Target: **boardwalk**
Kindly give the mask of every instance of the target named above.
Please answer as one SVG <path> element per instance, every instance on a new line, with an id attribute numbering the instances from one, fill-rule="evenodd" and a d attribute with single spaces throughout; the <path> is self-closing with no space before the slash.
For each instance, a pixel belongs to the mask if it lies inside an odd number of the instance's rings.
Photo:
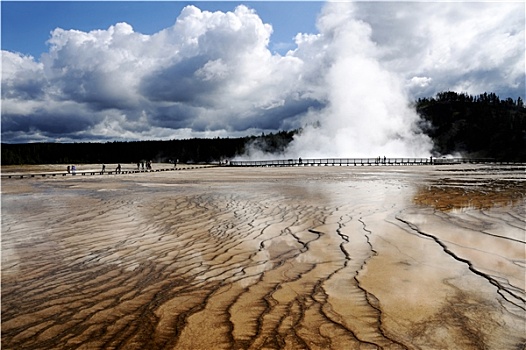
<path id="1" fill-rule="evenodd" d="M 461 158 L 443 158 L 439 159 L 429 158 L 335 158 L 313 159 L 290 159 L 254 161 L 233 161 L 229 164 L 232 166 L 300 166 L 356 166 L 405 165 L 422 165 L 445 164 L 456 164 L 464 162 Z"/>
<path id="2" fill-rule="evenodd" d="M 78 170 L 74 173 L 65 171 L 52 171 L 30 172 L 21 172 L 3 173 L 0 175 L 2 179 L 22 179 L 44 177 L 76 176 L 92 176 L 96 175 L 101 176 L 146 173 L 150 173 L 172 171 L 177 171 L 197 169 L 205 167 L 209 167 L 214 165 L 201 165 L 191 166 L 185 165 L 187 166 L 171 167 L 163 167 L 149 170 L 139 169 L 122 169 L 121 171 L 111 170 L 106 170 L 103 172 L 100 170 L 89 169 L 91 170 Z"/>
<path id="3" fill-rule="evenodd" d="M 45 177 L 76 176 L 101 176 L 146 173 L 200 169 L 221 166 L 219 165 L 234 167 L 281 167 L 334 166 L 391 166 L 440 165 L 473 164 L 504 165 L 526 165 L 526 163 L 497 161 L 489 159 L 447 158 L 339 158 L 305 159 L 298 158 L 296 159 L 256 160 L 243 161 L 233 160 L 228 163 L 218 164 L 183 165 L 176 168 L 169 166 L 161 166 L 160 168 L 148 170 L 132 168 L 124 168 L 120 171 L 112 170 L 108 170 L 104 171 L 91 169 L 78 170 L 74 173 L 65 171 L 40 171 L 18 172 L 4 172 L 0 174 L 2 179 L 23 179 Z"/>
<path id="4" fill-rule="evenodd" d="M 480 159 L 458 158 L 334 158 L 312 159 L 299 159 L 258 160 L 240 161 L 231 161 L 229 165 L 239 167 L 272 167 L 309 166 L 398 166 L 421 165 L 439 165 L 474 164 L 523 165 L 526 163 L 509 162 L 497 161 L 493 159 Z"/>

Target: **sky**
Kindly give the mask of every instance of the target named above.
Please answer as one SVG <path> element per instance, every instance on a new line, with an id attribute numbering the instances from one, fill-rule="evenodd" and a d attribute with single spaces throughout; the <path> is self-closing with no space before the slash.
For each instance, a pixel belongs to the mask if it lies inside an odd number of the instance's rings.
<path id="1" fill-rule="evenodd" d="M 244 2 L 228 1 L 187 2 L 183 1 L 12 1 L 2 1 L 2 49 L 30 55 L 38 59 L 48 48 L 47 42 L 52 31 L 56 28 L 80 30 L 87 32 L 98 29 L 105 29 L 119 22 L 125 22 L 131 25 L 136 32 L 151 35 L 174 24 L 182 9 L 191 4 L 203 10 L 212 11 L 232 11 Z M 271 39 L 270 50 L 284 53 L 294 47 L 294 37 L 299 32 L 315 32 L 316 17 L 324 3 L 319 1 L 284 1 L 264 2 L 251 1 L 246 3 L 250 8 L 255 9 L 264 22 L 272 25 L 274 30 Z"/>
<path id="2" fill-rule="evenodd" d="M 386 153 L 395 156 L 427 156 L 433 145 L 417 128 L 419 118 L 409 103 L 420 97 L 432 97 L 442 91 L 465 92 L 474 95 L 493 91 L 502 98 L 525 99 L 525 2 L 345 2 L 327 3 L 310 1 L 146 2 L 125 1 L 113 2 L 30 2 L 2 1 L 2 83 L 1 132 L 2 142 L 91 142 L 174 139 L 197 137 L 234 137 L 301 128 L 303 133 L 296 137 L 287 152 L 292 156 L 377 156 Z M 265 157 L 254 149 L 252 156 Z"/>

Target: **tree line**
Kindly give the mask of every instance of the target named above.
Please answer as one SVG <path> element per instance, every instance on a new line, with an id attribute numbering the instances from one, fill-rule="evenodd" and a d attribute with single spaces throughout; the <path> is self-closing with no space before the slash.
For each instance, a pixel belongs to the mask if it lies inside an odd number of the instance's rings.
<path id="1" fill-rule="evenodd" d="M 275 153 L 282 152 L 292 139 L 295 131 L 279 131 L 281 132 L 236 138 L 199 138 L 178 140 L 156 141 L 143 141 L 92 143 L 48 143 L 2 144 L 1 155 L 1 165 L 26 164 L 72 164 L 105 163 L 136 163 L 141 161 L 168 162 L 178 161 L 182 163 L 207 163 L 216 162 L 232 158 L 245 152 L 250 145 L 254 144 L 268 152 Z"/>
<path id="2" fill-rule="evenodd" d="M 526 109 L 520 97 L 516 100 L 509 98 L 503 100 L 493 93 L 486 93 L 476 96 L 448 91 L 438 93 L 434 98 L 421 98 L 414 102 L 415 108 L 420 117 L 419 128 L 432 139 L 434 146 L 432 152 L 434 156 L 453 154 L 473 158 L 490 158 L 506 161 L 526 161 Z M 252 146 L 269 153 L 281 153 L 301 129 L 236 138 L 216 138 L 210 139 L 198 138 L 181 140 L 92 143 L 44 143 L 10 144 L 2 143 L 1 154 L 1 165 L 24 164 L 71 164 L 94 163 L 132 163 L 144 160 L 152 160 L 158 162 L 178 161 L 184 163 L 216 162 L 244 154 Z"/>
<path id="3" fill-rule="evenodd" d="M 433 154 L 438 155 L 457 154 L 464 157 L 479 158 L 491 158 L 506 161 L 526 161 L 526 111 L 523 101 L 520 97 L 515 100 L 508 98 L 503 100 L 493 93 L 484 93 L 476 96 L 448 91 L 439 93 L 433 98 L 424 98 L 416 101 L 416 110 L 421 117 L 420 128 L 434 141 Z"/>

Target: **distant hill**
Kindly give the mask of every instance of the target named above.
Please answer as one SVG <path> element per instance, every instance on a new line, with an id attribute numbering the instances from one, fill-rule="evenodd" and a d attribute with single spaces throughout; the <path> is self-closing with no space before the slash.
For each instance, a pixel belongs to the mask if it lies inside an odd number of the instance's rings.
<path id="1" fill-rule="evenodd" d="M 433 98 L 422 98 L 415 102 L 415 109 L 421 117 L 420 127 L 434 142 L 433 155 L 437 156 L 450 154 L 475 158 L 492 158 L 505 161 L 526 161 L 526 109 L 521 98 L 502 100 L 493 93 L 486 93 L 476 96 L 453 92 L 440 92 Z M 292 140 L 298 130 L 238 138 L 190 139 L 182 140 L 92 143 L 66 143 L 1 144 L 1 165 L 25 164 L 135 163 L 144 160 L 162 161 L 166 162 L 176 160 L 185 163 L 215 162 L 244 154 L 250 145 L 254 145 L 266 152 L 275 153 L 282 152 Z"/>

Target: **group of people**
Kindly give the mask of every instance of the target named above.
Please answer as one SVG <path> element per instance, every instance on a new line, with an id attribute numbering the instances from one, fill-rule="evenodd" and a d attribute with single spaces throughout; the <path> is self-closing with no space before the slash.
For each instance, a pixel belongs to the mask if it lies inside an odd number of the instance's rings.
<path id="1" fill-rule="evenodd" d="M 67 168 L 67 172 L 68 174 L 72 173 L 70 174 L 74 175 L 76 174 L 76 167 L 75 165 L 69 166 L 68 164 Z"/>
<path id="2" fill-rule="evenodd" d="M 383 163 L 381 158 L 379 155 L 375 160 L 375 164 L 386 164 L 387 160 L 387 159 L 384 155 L 383 159 Z"/>
<path id="3" fill-rule="evenodd" d="M 105 173 L 106 169 L 106 168 L 105 164 L 102 164 L 102 168 L 100 173 L 101 175 Z M 118 164 L 115 171 L 116 173 L 120 173 L 121 171 L 121 166 L 122 165 Z"/>
<path id="4" fill-rule="evenodd" d="M 141 170 L 141 166 L 143 171 L 144 171 L 146 166 L 146 170 L 152 170 L 152 162 L 151 160 L 149 161 L 142 161 L 137 163 L 137 170 Z"/>
<path id="5" fill-rule="evenodd" d="M 152 170 L 152 162 L 151 160 L 149 161 L 142 161 L 137 163 L 137 170 L 140 171 L 142 166 L 142 171 L 147 170 Z M 69 166 L 68 164 L 67 169 L 67 173 L 70 174 L 75 175 L 76 173 L 76 167 L 75 165 Z M 122 169 L 121 164 L 118 164 L 115 170 L 115 173 L 121 173 Z M 102 163 L 102 168 L 100 172 L 101 175 L 105 173 L 106 171 L 106 165 Z M 178 160 L 177 160 L 173 162 L 174 164 L 174 168 L 177 166 Z"/>

